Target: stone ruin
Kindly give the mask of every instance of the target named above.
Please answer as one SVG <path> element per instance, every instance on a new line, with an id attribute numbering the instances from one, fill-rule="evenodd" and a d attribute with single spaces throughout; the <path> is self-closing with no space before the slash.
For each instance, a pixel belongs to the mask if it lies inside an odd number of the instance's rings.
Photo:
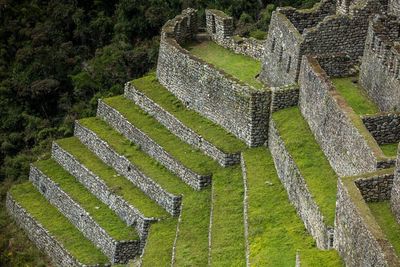
<path id="1" fill-rule="evenodd" d="M 400 19 L 400 0 L 324 0 L 309 10 L 299 10 L 289 7 L 279 8 L 273 13 L 267 38 L 263 41 L 234 36 L 234 19 L 219 10 L 206 10 L 206 29 L 200 29 L 196 9 L 186 9 L 179 15 L 166 23 L 162 29 L 157 72 L 158 81 L 189 108 L 196 111 L 245 142 L 250 147 L 267 145 L 272 154 L 279 177 L 308 232 L 312 235 L 319 249 L 337 249 L 347 266 L 400 266 L 400 261 L 394 250 L 366 209 L 368 202 L 389 200 L 393 212 L 400 224 L 400 152 L 396 158 L 385 156 L 378 145 L 400 142 Z M 334 225 L 327 225 L 301 174 L 282 141 L 271 117 L 272 112 L 297 105 L 333 169 L 339 176 L 335 220 Z M 259 78 L 263 83 L 263 89 L 257 90 L 191 54 L 183 45 L 193 40 L 210 40 L 239 54 L 244 54 L 260 61 L 262 68 Z M 170 114 L 136 91 L 128 82 L 125 89 L 125 97 L 134 101 L 181 139 L 210 156 L 224 166 L 240 163 L 240 154 L 224 154 Z M 180 173 L 182 180 L 199 190 L 209 185 L 211 177 L 197 175 L 183 168 L 159 146 L 141 133 L 128 130 L 134 128 L 103 102 L 99 101 L 98 115 L 127 136 L 131 135 L 144 151 L 156 158 L 175 173 Z M 359 73 L 358 81 L 372 100 L 378 105 L 380 112 L 372 115 L 358 116 L 338 93 L 330 78 L 350 76 Z M 92 133 L 77 122 L 75 133 L 82 142 L 92 147 L 96 154 L 127 178 L 136 166 L 124 167 L 129 162 L 114 153 Z M 171 214 L 179 215 L 181 200 L 180 196 L 169 195 L 145 177 L 136 185 Z M 53 149 L 54 156 L 71 168 L 85 175 L 85 170 L 73 165 L 77 163 L 55 145 Z M 19 221 L 24 219 L 13 201 L 9 199 L 9 210 Z M 148 221 L 139 219 L 142 238 L 146 239 Z M 43 179 L 40 173 L 32 171 L 33 182 Z M 66 264 L 55 261 L 59 265 Z"/>

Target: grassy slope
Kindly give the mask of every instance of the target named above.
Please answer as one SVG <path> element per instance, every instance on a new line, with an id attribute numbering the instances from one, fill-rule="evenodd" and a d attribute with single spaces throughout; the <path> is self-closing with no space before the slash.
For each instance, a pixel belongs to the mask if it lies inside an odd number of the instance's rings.
<path id="1" fill-rule="evenodd" d="M 236 54 L 233 52 L 218 45 L 214 42 L 210 41 L 198 43 L 193 43 L 186 47 L 192 54 L 217 67 L 221 69 L 227 73 L 248 84 L 258 89 L 263 88 L 262 83 L 256 79 L 256 75 L 260 73 L 261 67 L 261 63 L 247 56 Z"/>
<path id="2" fill-rule="evenodd" d="M 246 148 L 246 145 L 241 141 L 225 130 L 220 126 L 214 123 L 192 110 L 186 109 L 182 102 L 160 84 L 157 80 L 155 73 L 151 73 L 146 76 L 133 81 L 132 82 L 136 88 L 142 92 L 148 97 L 173 115 L 187 126 L 200 135 L 206 140 L 210 142 L 223 151 L 227 153 L 234 153 Z"/>
<path id="3" fill-rule="evenodd" d="M 336 251 L 320 251 L 315 246 L 315 242 L 306 230 L 303 223 L 288 199 L 286 191 L 282 185 L 276 173 L 274 164 L 270 153 L 264 148 L 257 148 L 248 150 L 244 154 L 244 158 L 246 163 L 248 187 L 248 212 L 250 255 L 250 265 L 255 266 L 294 266 L 295 262 L 296 252 L 299 251 L 301 259 L 302 266 L 341 266 L 340 258 Z"/>
<path id="4" fill-rule="evenodd" d="M 212 236 L 211 253 L 212 265 L 217 266 L 245 266 L 245 245 L 243 219 L 243 184 L 240 166 L 223 169 L 215 173 L 213 177 L 213 209 Z"/>
<path id="5" fill-rule="evenodd" d="M 34 163 L 34 165 L 53 181 L 59 185 L 61 189 L 65 192 L 74 200 L 82 206 L 92 217 L 109 235 L 117 240 L 138 240 L 138 235 L 133 228 L 128 226 L 109 208 L 105 204 L 101 202 L 71 175 L 62 168 L 58 163 L 51 159 Z"/>
<path id="6" fill-rule="evenodd" d="M 338 91 L 344 97 L 347 102 L 358 115 L 373 114 L 379 112 L 377 105 L 373 102 L 359 85 L 352 82 L 353 78 L 340 78 L 332 79 L 332 81 Z"/>
<path id="7" fill-rule="evenodd" d="M 397 155 L 398 143 L 391 143 L 393 144 L 388 144 L 380 145 L 380 147 L 385 155 L 388 157 L 396 157 Z"/>
<path id="8" fill-rule="evenodd" d="M 181 265 L 181 262 L 192 262 L 195 266 L 203 265 L 207 262 L 208 250 L 208 226 L 210 210 L 209 195 L 209 190 L 204 190 L 200 192 L 195 191 L 157 162 L 141 151 L 120 134 L 111 128 L 104 122 L 95 118 L 90 118 L 79 121 L 95 132 L 121 155 L 125 155 L 128 159 L 144 173 L 156 181 L 164 188 L 168 191 L 175 194 L 182 194 L 184 209 L 182 215 L 182 219 L 179 226 L 179 234 L 177 242 L 176 259 L 177 264 Z M 154 238 L 161 235 L 170 236 L 170 229 L 163 225 L 154 225 L 164 233 L 158 233 L 152 232 L 153 242 L 158 243 Z M 170 247 L 163 244 L 162 251 L 163 259 L 169 253 Z M 148 255 L 145 262 L 154 262 Z M 149 254 L 157 253 L 149 247 Z"/>
<path id="9" fill-rule="evenodd" d="M 279 132 L 289 152 L 292 156 L 300 171 L 305 179 L 309 189 L 324 216 L 325 222 L 332 226 L 334 222 L 336 197 L 337 187 L 337 178 L 329 163 L 315 139 L 306 122 L 297 107 L 286 109 L 277 112 L 272 115 L 273 119 L 276 123 Z"/>
<path id="10" fill-rule="evenodd" d="M 121 197 L 134 207 L 141 211 L 146 217 L 165 218 L 169 216 L 167 212 L 152 200 L 145 195 L 140 189 L 136 187 L 128 180 L 122 176 L 121 176 L 112 168 L 108 166 L 102 161 L 75 137 L 55 141 L 62 147 L 62 148 L 71 154 L 81 163 L 100 178 L 113 192 Z"/>
<path id="11" fill-rule="evenodd" d="M 210 170 L 214 167 L 215 162 L 211 160 L 205 155 L 199 151 L 195 150 L 188 144 L 184 142 L 174 135 L 167 129 L 152 117 L 146 114 L 137 106 L 129 100 L 122 96 L 112 97 L 113 98 L 104 99 L 104 102 L 117 110 L 130 122 L 146 134 L 175 158 L 182 162 L 187 167 L 197 173 L 206 175 L 210 174 Z"/>
<path id="12" fill-rule="evenodd" d="M 55 208 L 37 191 L 31 183 L 24 183 L 13 187 L 10 191 L 15 200 L 24 208 L 61 243 L 71 254 L 85 264 L 89 264 L 104 263 L 108 262 L 107 258 L 87 239 Z"/>
<path id="13" fill-rule="evenodd" d="M 175 237 L 176 230 L 177 218 L 173 218 L 171 217 L 152 225 L 149 231 L 143 256 L 142 263 L 144 267 L 165 266 L 171 266 L 172 249 Z"/>
<path id="14" fill-rule="evenodd" d="M 400 226 L 397 222 L 391 210 L 389 201 L 382 201 L 384 202 L 379 202 L 367 203 L 369 207 L 377 222 L 383 231 L 387 238 L 393 246 L 398 256 L 400 256 Z"/>

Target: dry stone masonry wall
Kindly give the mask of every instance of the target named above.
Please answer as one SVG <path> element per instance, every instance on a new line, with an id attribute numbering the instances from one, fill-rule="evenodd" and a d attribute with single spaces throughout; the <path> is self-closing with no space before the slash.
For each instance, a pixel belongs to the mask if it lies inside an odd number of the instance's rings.
<path id="1" fill-rule="evenodd" d="M 290 85 L 292 86 L 272 87 L 271 88 L 272 93 L 271 108 L 271 112 L 273 112 L 286 108 L 298 105 L 299 95 L 299 89 L 298 85 Z"/>
<path id="2" fill-rule="evenodd" d="M 305 11 L 298 11 L 292 8 L 281 8 L 274 12 L 272 16 L 268 37 L 266 42 L 264 58 L 260 78 L 266 83 L 272 86 L 280 86 L 290 84 L 297 82 L 300 69 L 300 63 L 303 55 L 317 55 L 323 58 L 322 63 L 330 74 L 341 75 L 354 73 L 353 66 L 359 62 L 363 54 L 365 38 L 366 38 L 368 25 L 368 19 L 370 15 L 384 10 L 387 6 L 384 0 L 380 1 L 373 0 L 359 1 L 350 6 L 348 14 L 334 14 L 335 6 L 336 1 L 324 0 L 313 9 Z M 343 68 L 339 71 L 335 67 Z"/>
<path id="3" fill-rule="evenodd" d="M 339 252 L 347 266 L 400 266 L 400 262 L 393 248 L 385 237 L 382 231 L 373 218 L 361 195 L 353 181 L 344 181 L 341 177 L 338 181 L 338 187 L 335 222 L 335 238 L 336 248 Z"/>
<path id="4" fill-rule="evenodd" d="M 84 144 L 104 162 L 111 167 L 113 167 L 119 174 L 124 176 L 145 193 L 149 197 L 154 200 L 168 212 L 172 215 L 175 216 L 179 215 L 182 197 L 174 195 L 168 192 L 150 178 L 145 175 L 124 156 L 119 154 L 105 142 L 98 137 L 95 133 L 76 122 L 75 125 L 75 136 L 79 138 L 82 143 Z"/>
<path id="5" fill-rule="evenodd" d="M 85 265 L 81 263 L 68 252 L 58 240 L 39 223 L 22 207 L 16 202 L 9 192 L 6 199 L 6 206 L 7 210 L 10 215 L 23 230 L 24 230 L 28 237 L 38 248 L 46 253 L 54 264 L 60 266 L 83 267 L 89 267 L 112 266 L 108 264 L 102 265 Z"/>
<path id="6" fill-rule="evenodd" d="M 129 241 L 118 241 L 113 238 L 92 218 L 88 212 L 84 209 L 65 192 L 54 182 L 37 168 L 32 165 L 29 177 L 33 184 L 38 188 L 39 192 L 47 198 L 51 204 L 55 206 L 61 212 L 81 231 L 83 235 L 97 245 L 110 260 L 113 263 L 126 263 L 137 255 L 139 250 L 139 243 L 137 240 Z"/>
<path id="7" fill-rule="evenodd" d="M 176 39 L 167 37 L 174 35 L 171 33 L 163 33 L 160 46 L 157 70 L 157 75 L 159 82 L 180 99 L 187 107 L 192 108 L 224 128 L 246 142 L 250 146 L 256 146 L 261 145 L 266 141 L 268 124 L 270 97 L 270 91 L 265 88 L 258 90 L 250 86 L 244 84 L 209 64 L 192 55 L 186 50 L 182 48 Z M 163 30 L 168 29 L 164 27 Z"/>
<path id="8" fill-rule="evenodd" d="M 288 194 L 289 199 L 296 209 L 306 228 L 314 238 L 319 249 L 330 249 L 333 242 L 333 226 L 326 225 L 324 221 L 324 217 L 321 213 L 319 208 L 312 196 L 308 188 L 304 178 L 290 154 L 287 150 L 283 141 L 281 138 L 273 120 L 270 122 L 268 146 L 271 152 L 274 161 L 278 176 L 280 179 Z"/>
<path id="9" fill-rule="evenodd" d="M 399 34 L 400 28 L 400 24 L 397 17 L 387 16 L 376 16 L 369 24 L 367 39 L 365 45 L 364 55 L 362 61 L 360 75 L 360 83 L 366 90 L 369 95 L 377 104 L 382 111 L 399 111 L 400 107 L 400 47 L 399 43 L 400 39 Z"/>
<path id="10" fill-rule="evenodd" d="M 391 196 L 391 192 L 393 185 L 394 173 L 388 173 L 386 174 L 377 175 L 370 177 L 362 177 L 355 180 L 354 182 L 359 190 L 363 198 L 367 202 L 376 202 L 381 201 L 390 200 Z"/>
<path id="11" fill-rule="evenodd" d="M 206 9 L 206 26 L 207 32 L 213 41 L 214 41 L 220 45 L 233 51 L 238 54 L 243 54 L 251 57 L 257 60 L 262 60 L 264 53 L 264 42 L 260 40 L 253 38 L 247 38 L 236 36 L 234 36 L 234 22 L 232 17 L 228 16 L 221 11 L 213 9 Z"/>
<path id="12" fill-rule="evenodd" d="M 396 167 L 394 173 L 394 177 L 393 186 L 391 194 L 391 208 L 399 224 L 400 222 L 400 155 L 399 150 L 397 154 L 397 158 Z"/>
<path id="13" fill-rule="evenodd" d="M 317 141 L 320 145 L 334 170 L 340 175 L 355 175 L 376 170 L 377 163 L 377 159 L 367 142 L 354 125 L 349 116 L 350 109 L 345 106 L 344 100 L 337 93 L 329 79 L 314 58 L 308 57 L 304 57 L 299 81 L 300 85 L 300 107 L 302 114 L 307 121 Z"/>
<path id="14" fill-rule="evenodd" d="M 400 113 L 381 113 L 379 114 L 362 116 L 362 119 L 365 126 L 369 131 L 378 143 L 379 144 L 387 144 L 400 142 Z"/>
<path id="15" fill-rule="evenodd" d="M 108 186 L 96 175 L 88 169 L 72 155 L 57 144 L 57 143 L 53 143 L 52 150 L 52 158 L 60 164 L 64 169 L 70 173 L 94 195 L 113 210 L 121 219 L 125 221 L 127 225 L 133 225 L 141 237 L 141 248 L 143 248 L 144 242 L 147 236 L 150 224 L 152 222 L 158 220 L 155 218 L 147 218 L 137 209 L 125 201 L 121 196 L 114 193 L 112 189 Z"/>
<path id="16" fill-rule="evenodd" d="M 199 149 L 207 155 L 218 161 L 220 165 L 225 167 L 239 163 L 240 159 L 240 153 L 231 154 L 223 152 L 214 145 L 206 140 L 201 136 L 188 127 L 179 120 L 135 88 L 132 83 L 129 82 L 125 84 L 124 96 L 132 101 L 157 120 L 171 132 L 185 142 Z"/>
<path id="17" fill-rule="evenodd" d="M 97 116 L 103 119 L 115 129 L 122 134 L 128 139 L 134 143 L 140 146 L 141 150 L 147 153 L 154 158 L 172 172 L 182 179 L 186 183 L 195 189 L 199 190 L 204 188 L 211 183 L 211 174 L 207 175 L 200 175 L 189 169 L 167 152 L 153 140 L 143 132 L 131 123 L 119 112 L 105 103 L 101 99 L 98 102 Z"/>

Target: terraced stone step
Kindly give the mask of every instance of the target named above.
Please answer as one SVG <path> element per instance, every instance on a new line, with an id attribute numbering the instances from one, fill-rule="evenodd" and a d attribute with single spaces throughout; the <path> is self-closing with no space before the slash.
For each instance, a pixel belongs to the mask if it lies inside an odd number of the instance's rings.
<path id="1" fill-rule="evenodd" d="M 315 139 L 307 123 L 302 116 L 298 107 L 295 107 L 281 110 L 272 114 L 272 119 L 270 123 L 268 145 L 275 163 L 276 169 L 279 177 L 287 191 L 290 199 L 304 223 L 307 229 L 315 239 L 319 248 L 326 249 L 333 248 L 333 229 L 336 204 L 337 182 L 337 176 L 331 167 L 321 148 Z"/>
<path id="2" fill-rule="evenodd" d="M 134 226 L 140 235 L 142 245 L 144 245 L 147 235 L 149 229 L 150 223 L 170 216 L 159 205 L 145 195 L 140 189 L 136 187 L 128 180 L 120 175 L 114 170 L 103 162 L 87 148 L 75 137 L 54 141 L 52 149 L 52 157 L 66 170 L 74 176 L 80 182 L 93 194 L 117 214 L 126 224 Z"/>
<path id="3" fill-rule="evenodd" d="M 155 159 L 193 188 L 199 190 L 210 184 L 211 178 L 210 170 L 213 166 L 207 166 L 207 161 L 205 155 L 195 150 L 189 145 L 179 139 L 153 118 L 148 116 L 137 106 L 127 99 L 122 96 L 99 100 L 98 105 L 97 116 L 101 118 L 131 141 L 140 146 L 141 150 L 145 152 Z"/>
<path id="4" fill-rule="evenodd" d="M 25 183 L 14 186 L 8 193 L 6 202 L 6 206 L 9 214 L 13 217 L 16 222 L 27 234 L 30 240 L 41 250 L 48 255 L 55 265 L 62 266 L 110 266 L 109 262 L 106 256 L 73 225 L 53 206 L 39 193 L 31 183 Z"/>
<path id="5" fill-rule="evenodd" d="M 44 197 L 62 213 L 82 232 L 84 236 L 92 241 L 95 245 L 99 247 L 112 263 L 126 263 L 140 252 L 140 242 L 139 237 L 135 230 L 131 227 L 126 225 L 115 213 L 93 195 L 71 175 L 53 160 L 44 160 L 31 165 L 30 179 Z"/>
<path id="6" fill-rule="evenodd" d="M 235 137 L 220 126 L 212 122 L 193 110 L 187 109 L 183 103 L 158 82 L 155 73 L 151 73 L 146 76 L 125 84 L 124 96 L 132 101 L 141 108 L 156 119 L 160 123 L 166 127 L 169 131 L 185 142 L 200 150 L 207 155 L 217 160 L 220 165 L 225 166 L 233 165 L 239 163 L 240 159 L 240 151 L 246 148 L 245 143 Z"/>
<path id="7" fill-rule="evenodd" d="M 337 251 L 333 250 L 318 250 L 315 246 L 315 242 L 310 234 L 308 234 L 302 221 L 297 214 L 295 209 L 288 199 L 287 193 L 276 172 L 273 159 L 270 152 L 266 149 L 261 147 L 248 150 L 243 153 L 242 162 L 242 168 L 245 187 L 244 202 L 246 214 L 247 252 L 248 266 L 323 266 L 327 267 L 332 266 L 344 266 Z M 300 265 L 295 264 L 300 260 Z"/>
<path id="8" fill-rule="evenodd" d="M 179 215 L 182 198 L 181 193 L 189 187 L 164 167 L 141 150 L 122 135 L 113 129 L 103 121 L 97 118 L 87 118 L 75 123 L 75 136 L 104 162 L 115 169 L 120 175 L 124 176 L 173 216 Z"/>

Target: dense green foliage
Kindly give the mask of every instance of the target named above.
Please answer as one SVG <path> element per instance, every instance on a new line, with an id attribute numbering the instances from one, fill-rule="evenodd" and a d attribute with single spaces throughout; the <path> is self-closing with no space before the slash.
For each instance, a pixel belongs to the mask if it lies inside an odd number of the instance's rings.
<path id="1" fill-rule="evenodd" d="M 5 193 L 11 184 L 27 179 L 30 162 L 49 156 L 51 140 L 71 135 L 74 120 L 87 116 L 94 115 L 97 98 L 121 93 L 124 82 L 138 77 L 154 68 L 157 59 L 159 30 L 164 22 L 180 12 L 182 8 L 191 7 L 199 8 L 200 14 L 204 14 L 204 7 L 217 8 L 223 10 L 236 18 L 238 33 L 259 38 L 265 35 L 272 12 L 276 6 L 287 5 L 309 7 L 317 0 L 276 0 L 272 1 L 258 0 L 236 0 L 232 1 L 218 0 L 90 0 L 43 1 L 39 0 L 1 0 L 0 5 L 0 172 L 1 191 L 0 202 L 4 203 Z M 17 266 L 31 264 L 36 266 L 44 263 L 19 231 L 12 239 L 9 233 L 18 232 L 5 213 L 5 209 L 1 205 L 0 220 L 0 266 Z"/>

